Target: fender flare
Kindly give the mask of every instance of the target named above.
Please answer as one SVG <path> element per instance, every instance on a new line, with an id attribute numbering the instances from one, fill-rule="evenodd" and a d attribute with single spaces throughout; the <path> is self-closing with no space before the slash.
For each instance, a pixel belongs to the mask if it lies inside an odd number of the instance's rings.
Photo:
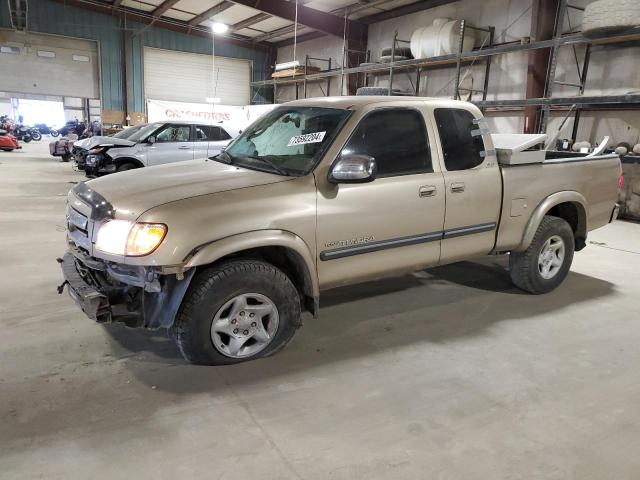
<path id="1" fill-rule="evenodd" d="M 230 236 L 204 244 L 193 249 L 191 253 L 184 260 L 184 269 L 210 264 L 228 255 L 262 247 L 283 247 L 295 252 L 304 265 L 306 277 L 310 285 L 310 293 L 316 301 L 319 297 L 319 284 L 314 256 L 305 242 L 298 236 L 287 230 L 257 230 Z"/>
<path id="2" fill-rule="evenodd" d="M 533 212 L 526 226 L 521 242 L 513 251 L 523 251 L 527 249 L 533 240 L 535 234 L 543 218 L 552 207 L 564 203 L 572 203 L 580 205 L 578 212 L 579 217 L 578 228 L 576 234 L 576 239 L 581 237 L 585 239 L 588 231 L 587 218 L 588 220 L 588 203 L 585 197 L 580 193 L 576 191 L 562 191 L 551 194 L 541 201 Z"/>
<path id="3" fill-rule="evenodd" d="M 123 156 L 122 157 L 118 157 L 112 158 L 112 161 L 114 165 L 118 166 L 123 163 L 132 163 L 136 165 L 136 168 L 141 168 L 145 166 L 140 160 L 133 157 L 129 157 Z"/>

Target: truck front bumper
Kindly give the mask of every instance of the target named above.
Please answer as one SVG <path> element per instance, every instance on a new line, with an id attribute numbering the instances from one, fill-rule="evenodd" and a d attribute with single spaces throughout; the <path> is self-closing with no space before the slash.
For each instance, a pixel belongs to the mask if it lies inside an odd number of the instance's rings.
<path id="1" fill-rule="evenodd" d="M 60 294 L 66 282 L 68 286 L 68 292 L 70 296 L 80 308 L 89 318 L 98 322 L 108 322 L 112 321 L 112 315 L 111 308 L 108 297 L 97 290 L 87 283 L 79 273 L 76 267 L 76 259 L 71 253 L 67 253 L 59 261 L 62 269 L 65 282 L 59 290 Z"/>
<path id="2" fill-rule="evenodd" d="M 131 327 L 142 327 L 152 329 L 167 328 L 172 325 L 185 293 L 195 272 L 195 267 L 186 271 L 179 278 L 175 275 L 156 275 L 144 267 L 129 267 L 125 265 L 111 264 L 90 257 L 76 249 L 72 249 L 59 259 L 65 281 L 58 288 L 58 293 L 62 293 L 65 286 L 68 286 L 68 294 L 89 319 L 99 322 L 121 322 Z M 93 279 L 91 284 L 87 278 Z"/>

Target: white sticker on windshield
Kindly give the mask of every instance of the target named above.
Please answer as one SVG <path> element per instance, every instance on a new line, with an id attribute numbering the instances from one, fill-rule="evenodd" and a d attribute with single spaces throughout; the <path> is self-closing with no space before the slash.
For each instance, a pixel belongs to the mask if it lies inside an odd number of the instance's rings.
<path id="1" fill-rule="evenodd" d="M 303 144 L 318 143 L 322 141 L 327 131 L 320 131 L 322 132 L 317 132 L 295 136 L 291 138 L 288 144 L 289 147 Z"/>

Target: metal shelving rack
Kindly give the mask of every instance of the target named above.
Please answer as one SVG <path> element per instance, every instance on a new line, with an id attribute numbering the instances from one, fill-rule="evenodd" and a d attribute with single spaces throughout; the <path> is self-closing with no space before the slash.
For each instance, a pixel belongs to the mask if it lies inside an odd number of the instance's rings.
<path id="1" fill-rule="evenodd" d="M 567 8 L 577 8 L 567 5 L 566 0 L 561 0 L 559 7 L 554 37 L 550 39 L 526 43 L 517 43 L 497 45 L 493 43 L 495 31 L 494 27 L 480 28 L 467 25 L 465 21 L 461 21 L 461 39 L 456 53 L 423 59 L 393 60 L 386 64 L 364 65 L 357 67 L 330 69 L 290 79 L 273 79 L 251 82 L 252 87 L 274 88 L 274 94 L 277 86 L 322 81 L 341 76 L 344 83 L 344 75 L 364 74 L 365 84 L 370 75 L 388 75 L 390 79 L 389 84 L 389 94 L 392 90 L 393 76 L 398 72 L 416 72 L 415 94 L 419 93 L 421 72 L 429 69 L 455 67 L 455 77 L 454 100 L 460 96 L 460 74 L 462 66 L 485 60 L 485 72 L 483 89 L 472 93 L 482 93 L 482 100 L 472 102 L 482 109 L 491 109 L 497 111 L 518 109 L 530 105 L 542 105 L 542 114 L 541 131 L 545 129 L 552 110 L 575 105 L 575 111 L 573 137 L 577 132 L 577 125 L 581 111 L 610 108 L 619 109 L 640 109 L 640 94 L 597 96 L 583 96 L 592 49 L 596 45 L 623 46 L 640 44 L 640 28 L 634 28 L 621 33 L 605 35 L 596 39 L 583 37 L 580 33 L 562 34 L 562 27 Z M 549 73 L 544 97 L 513 100 L 486 100 L 491 66 L 491 57 L 499 55 L 545 48 L 551 48 Z M 586 45 L 586 50 L 578 84 L 555 81 L 555 75 L 560 47 Z M 488 33 L 489 43 L 471 51 L 463 51 L 464 28 L 473 28 Z M 555 84 L 563 84 L 577 87 L 579 96 L 565 97 L 552 97 Z M 396 31 L 393 47 L 398 40 Z"/>

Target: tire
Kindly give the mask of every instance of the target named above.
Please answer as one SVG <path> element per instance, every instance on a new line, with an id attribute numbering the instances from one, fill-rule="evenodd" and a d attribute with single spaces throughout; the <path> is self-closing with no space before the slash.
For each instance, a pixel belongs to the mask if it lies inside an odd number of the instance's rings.
<path id="1" fill-rule="evenodd" d="M 178 348 L 184 358 L 193 364 L 208 365 L 224 365 L 237 363 L 271 355 L 282 349 L 290 341 L 301 324 L 301 304 L 299 294 L 292 282 L 282 271 L 270 264 L 259 260 L 238 259 L 225 262 L 208 268 L 197 274 L 192 281 L 177 315 L 172 331 Z M 250 349 L 255 347 L 258 330 L 253 323 L 247 324 L 249 314 L 240 310 L 228 323 L 231 329 L 229 334 L 213 332 L 216 320 L 221 321 L 234 315 L 235 299 L 245 296 L 258 296 L 266 304 L 265 298 L 275 307 L 269 315 L 259 320 L 263 326 L 262 331 L 267 331 L 272 327 L 267 343 L 258 351 L 251 353 Z M 231 323 L 237 325 L 242 331 L 238 333 L 241 347 L 234 356 L 228 349 L 232 347 L 232 333 L 237 330 Z M 251 306 L 238 308 L 251 309 Z M 246 328 L 256 331 L 250 333 Z M 222 346 L 226 340 L 229 345 Z"/>
<path id="2" fill-rule="evenodd" d="M 136 165 L 130 162 L 124 162 L 117 167 L 116 172 L 119 172 L 126 171 L 138 168 Z"/>
<path id="3" fill-rule="evenodd" d="M 541 294 L 550 292 L 560 285 L 567 275 L 571 266 L 575 245 L 573 232 L 569 224 L 563 219 L 552 216 L 545 216 L 539 226 L 529 247 L 523 252 L 511 252 L 509 261 L 511 278 L 514 284 L 521 289 L 533 294 Z M 548 260 L 552 262 L 558 260 L 557 255 L 560 250 L 555 250 L 556 253 L 552 253 L 546 258 L 542 257 L 543 251 L 550 241 L 552 245 L 558 245 L 560 240 L 562 244 L 563 254 L 558 266 L 551 267 L 555 269 L 547 274 L 552 276 L 545 278 L 544 271 L 544 263 L 541 268 L 540 262 Z"/>
<path id="4" fill-rule="evenodd" d="M 405 59 L 409 59 L 413 58 L 410 47 L 396 47 L 394 52 L 396 60 L 400 57 L 405 57 Z M 392 53 L 392 47 L 386 47 L 381 50 L 380 57 L 387 57 L 385 56 L 391 57 Z"/>
<path id="5" fill-rule="evenodd" d="M 1 148 L 0 150 L 7 152 L 10 152 L 14 150 L 13 148 Z"/>
<path id="6" fill-rule="evenodd" d="M 32 140 L 31 136 L 26 136 L 23 138 L 23 142 L 26 143 L 32 142 L 30 141 Z"/>
<path id="7" fill-rule="evenodd" d="M 71 160 L 72 156 L 71 154 L 63 154 L 61 157 L 61 161 L 64 162 L 69 162 Z"/>
<path id="8" fill-rule="evenodd" d="M 33 130 L 31 134 L 33 140 L 36 141 L 40 141 L 42 137 L 41 133 L 38 131 Z"/>
<path id="9" fill-rule="evenodd" d="M 51 129 L 49 133 L 52 137 L 57 137 L 59 136 L 59 132 L 57 130 L 53 129 Z"/>
<path id="10" fill-rule="evenodd" d="M 586 37 L 594 38 L 608 34 L 623 31 L 631 28 L 640 24 L 640 2 L 637 0 L 597 0 L 586 6 L 582 24 L 582 34 Z"/>

